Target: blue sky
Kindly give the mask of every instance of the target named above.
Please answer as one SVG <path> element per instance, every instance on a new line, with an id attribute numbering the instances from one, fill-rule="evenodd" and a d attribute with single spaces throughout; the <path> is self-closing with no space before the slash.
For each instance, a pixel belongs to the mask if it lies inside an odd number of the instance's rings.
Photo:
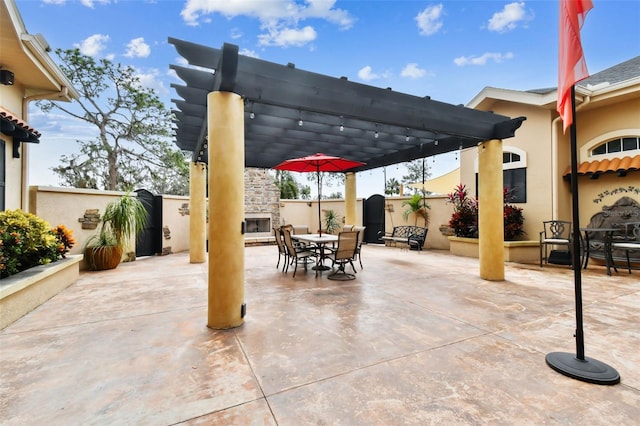
<path id="1" fill-rule="evenodd" d="M 16 0 L 29 34 L 42 33 L 53 49 L 79 47 L 85 53 L 136 67 L 145 85 L 157 90 L 160 97 L 172 108 L 171 98 L 178 98 L 169 85 L 182 82 L 169 70 L 169 64 L 185 64 L 167 38 L 173 37 L 218 48 L 225 42 L 239 45 L 241 53 L 281 64 L 294 63 L 297 68 L 395 90 L 454 104 L 466 104 L 486 86 L 518 90 L 557 86 L 558 1 L 425 1 L 403 0 L 388 1 L 364 0 L 337 1 L 325 0 L 128 0 Z M 640 2 L 636 0 L 594 0 L 594 7 L 588 15 L 582 31 L 583 45 L 589 72 L 594 73 L 640 54 Z M 75 141 L 87 131 L 68 122 L 64 131 L 59 117 L 44 116 L 32 107 L 29 122 L 44 134 L 40 144 L 31 148 L 31 185 L 57 185 L 57 179 L 48 169 L 56 165 L 61 154 L 74 152 Z M 384 179 L 381 170 L 358 174 L 358 196 L 363 197 L 382 192 Z M 457 166 L 455 152 L 427 160 L 433 177 L 444 174 Z M 400 178 L 405 170 L 401 166 L 387 168 L 387 176 Z M 325 188 L 324 193 L 343 190 L 339 187 Z"/>

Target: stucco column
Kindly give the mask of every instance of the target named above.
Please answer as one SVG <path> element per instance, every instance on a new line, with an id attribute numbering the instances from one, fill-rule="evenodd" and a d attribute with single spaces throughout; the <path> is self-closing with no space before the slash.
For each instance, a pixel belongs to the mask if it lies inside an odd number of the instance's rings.
<path id="1" fill-rule="evenodd" d="M 356 176 L 354 172 L 346 172 L 345 175 L 345 224 L 356 225 L 360 225 L 355 221 L 357 220 L 356 207 Z"/>
<path id="2" fill-rule="evenodd" d="M 189 219 L 189 247 L 190 263 L 204 263 L 206 260 L 206 166 L 204 163 L 190 162 L 190 196 Z"/>
<path id="3" fill-rule="evenodd" d="M 490 140 L 479 145 L 479 169 L 478 184 L 479 218 L 478 222 L 479 230 L 479 251 L 480 277 L 485 280 L 496 281 L 504 281 L 504 248 L 503 201 L 502 140 Z"/>
<path id="4" fill-rule="evenodd" d="M 230 92 L 213 92 L 208 94 L 208 153 L 209 175 L 209 208 L 208 299 L 208 327 L 215 329 L 225 329 L 240 326 L 243 322 L 241 311 L 244 299 L 244 115 L 243 99 L 238 95 Z"/>

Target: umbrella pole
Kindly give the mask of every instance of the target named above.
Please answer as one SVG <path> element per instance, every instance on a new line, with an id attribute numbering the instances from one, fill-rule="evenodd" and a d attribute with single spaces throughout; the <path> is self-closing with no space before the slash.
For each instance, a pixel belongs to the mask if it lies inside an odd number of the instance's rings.
<path id="1" fill-rule="evenodd" d="M 321 212 L 321 205 L 320 207 L 321 199 L 321 177 L 319 165 L 317 167 L 318 193 L 318 208 L 319 228 L 319 235 L 322 236 L 322 231 Z"/>

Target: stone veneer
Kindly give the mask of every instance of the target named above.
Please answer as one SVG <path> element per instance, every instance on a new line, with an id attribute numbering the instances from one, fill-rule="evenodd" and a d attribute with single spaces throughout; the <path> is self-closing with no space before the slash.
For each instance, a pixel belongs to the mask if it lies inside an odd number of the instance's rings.
<path id="1" fill-rule="evenodd" d="M 280 225 L 280 192 L 268 170 L 255 168 L 245 168 L 244 174 L 245 196 L 245 218 L 265 218 L 269 217 L 271 219 L 270 228 Z M 271 228 L 267 235 L 271 235 Z M 252 235 L 246 234 L 245 237 Z"/>

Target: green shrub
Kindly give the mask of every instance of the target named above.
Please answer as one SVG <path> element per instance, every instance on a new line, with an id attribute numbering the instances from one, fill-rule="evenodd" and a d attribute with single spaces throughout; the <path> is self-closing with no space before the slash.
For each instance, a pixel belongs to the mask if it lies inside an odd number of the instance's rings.
<path id="1" fill-rule="evenodd" d="M 18 210 L 9 210 L 0 212 L 0 278 L 4 278 L 35 266 L 49 263 L 57 260 L 67 252 L 74 242 L 69 230 L 61 226 L 52 229 L 46 221 L 32 214 Z"/>

